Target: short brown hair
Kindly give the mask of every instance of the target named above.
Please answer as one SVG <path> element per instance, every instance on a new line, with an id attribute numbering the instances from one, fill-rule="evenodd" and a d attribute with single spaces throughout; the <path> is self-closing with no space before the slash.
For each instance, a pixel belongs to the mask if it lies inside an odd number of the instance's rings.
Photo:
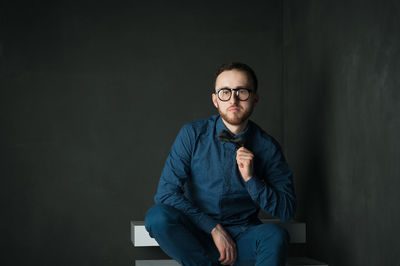
<path id="1" fill-rule="evenodd" d="M 222 72 L 230 70 L 236 70 L 245 72 L 247 75 L 252 81 L 253 86 L 254 88 L 254 92 L 257 92 L 258 85 L 258 81 L 255 73 L 252 68 L 245 64 L 240 62 L 228 62 L 230 63 L 225 63 L 220 66 L 217 70 L 215 74 L 215 76 L 214 87 L 217 78 Z"/>

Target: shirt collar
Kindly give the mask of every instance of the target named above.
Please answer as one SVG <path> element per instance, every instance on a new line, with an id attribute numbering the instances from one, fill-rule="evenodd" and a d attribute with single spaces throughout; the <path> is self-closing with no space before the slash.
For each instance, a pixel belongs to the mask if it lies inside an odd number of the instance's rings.
<path id="1" fill-rule="evenodd" d="M 219 134 L 224 130 L 228 131 L 230 134 L 236 138 L 244 137 L 245 139 L 247 135 L 248 135 L 250 131 L 250 127 L 251 121 L 249 120 L 247 125 L 245 129 L 240 134 L 236 135 L 233 134 L 225 125 L 222 120 L 221 116 L 219 114 L 218 117 L 216 124 L 216 136 L 218 139 Z"/>

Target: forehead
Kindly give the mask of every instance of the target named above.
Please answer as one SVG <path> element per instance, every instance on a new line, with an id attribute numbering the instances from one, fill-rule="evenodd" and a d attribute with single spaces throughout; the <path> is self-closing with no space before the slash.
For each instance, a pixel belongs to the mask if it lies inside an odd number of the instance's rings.
<path id="1" fill-rule="evenodd" d="M 242 87 L 250 87 L 251 83 L 247 75 L 244 71 L 241 71 L 233 69 L 234 70 L 230 70 L 224 71 L 218 75 L 215 85 L 216 89 L 219 89 L 225 87 L 233 88 Z"/>

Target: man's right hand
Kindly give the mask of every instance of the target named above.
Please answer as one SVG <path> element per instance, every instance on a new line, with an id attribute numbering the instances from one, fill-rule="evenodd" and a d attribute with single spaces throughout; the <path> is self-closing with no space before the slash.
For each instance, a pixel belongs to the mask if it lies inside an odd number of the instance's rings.
<path id="1" fill-rule="evenodd" d="M 236 243 L 234 242 L 228 233 L 222 226 L 223 225 L 218 224 L 211 232 L 212 237 L 215 244 L 220 254 L 220 256 L 219 260 L 221 264 L 226 265 L 232 265 L 236 261 L 237 255 Z"/>

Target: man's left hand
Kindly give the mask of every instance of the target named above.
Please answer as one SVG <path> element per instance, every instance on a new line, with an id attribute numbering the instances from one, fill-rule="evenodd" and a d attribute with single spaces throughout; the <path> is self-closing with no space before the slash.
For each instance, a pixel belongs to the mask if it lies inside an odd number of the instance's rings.
<path id="1" fill-rule="evenodd" d="M 243 147 L 242 147 L 237 150 L 236 160 L 239 168 L 240 172 L 244 181 L 248 181 L 253 175 L 254 154 L 249 150 Z"/>

